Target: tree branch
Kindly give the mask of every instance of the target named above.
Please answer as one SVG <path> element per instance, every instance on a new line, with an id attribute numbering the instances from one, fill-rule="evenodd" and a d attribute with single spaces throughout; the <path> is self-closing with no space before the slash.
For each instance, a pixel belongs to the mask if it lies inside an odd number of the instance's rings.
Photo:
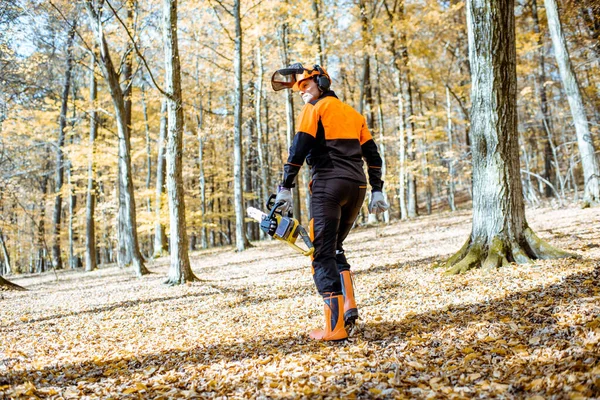
<path id="1" fill-rule="evenodd" d="M 109 0 L 106 0 L 106 2 L 113 13 L 125 30 L 132 43 L 137 55 L 142 61 L 148 72 L 153 84 L 159 92 L 168 98 L 172 100 L 172 96 L 163 90 L 156 81 L 152 72 L 147 63 L 146 59 L 141 53 L 135 41 L 126 25 L 118 15 L 116 10 L 114 9 Z"/>

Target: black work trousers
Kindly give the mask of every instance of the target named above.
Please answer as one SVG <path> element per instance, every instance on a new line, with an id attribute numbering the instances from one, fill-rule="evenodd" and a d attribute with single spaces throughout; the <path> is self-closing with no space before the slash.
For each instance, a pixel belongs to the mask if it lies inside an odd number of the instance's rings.
<path id="1" fill-rule="evenodd" d="M 318 292 L 322 295 L 327 293 L 342 294 L 341 283 L 339 273 L 350 268 L 344 255 L 343 243 L 357 217 L 365 197 L 367 184 L 346 179 L 336 178 L 324 180 L 317 179 L 312 182 L 311 211 L 311 234 L 315 250 L 313 257 L 313 276 Z"/>

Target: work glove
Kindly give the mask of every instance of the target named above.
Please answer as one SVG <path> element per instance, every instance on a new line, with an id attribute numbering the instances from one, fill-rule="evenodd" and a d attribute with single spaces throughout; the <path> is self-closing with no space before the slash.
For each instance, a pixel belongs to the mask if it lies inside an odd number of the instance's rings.
<path id="1" fill-rule="evenodd" d="M 371 198 L 368 207 L 369 213 L 374 214 L 378 214 L 386 211 L 389 207 L 381 191 L 373 191 L 371 194 Z"/>
<path id="2" fill-rule="evenodd" d="M 279 186 L 277 195 L 275 201 L 276 204 L 280 202 L 285 202 L 279 209 L 281 211 L 282 215 L 286 215 L 289 209 L 292 208 L 292 196 L 291 189 Z"/>

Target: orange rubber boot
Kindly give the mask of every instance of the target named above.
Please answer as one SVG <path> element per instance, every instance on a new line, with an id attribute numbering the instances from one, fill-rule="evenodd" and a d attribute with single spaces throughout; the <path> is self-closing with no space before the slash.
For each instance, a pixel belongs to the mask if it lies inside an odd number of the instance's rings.
<path id="1" fill-rule="evenodd" d="M 343 295 L 333 295 L 333 293 L 328 293 L 323 298 L 325 303 L 324 307 L 325 321 L 325 329 L 319 329 L 313 330 L 310 334 L 310 338 L 317 340 L 335 341 L 347 339 L 348 335 L 344 327 L 343 310 Z"/>
<path id="2" fill-rule="evenodd" d="M 354 294 L 353 284 L 353 280 L 350 271 L 341 271 L 340 276 L 342 285 L 342 289 L 344 300 L 344 321 L 346 326 L 356 323 L 355 322 L 358 318 L 358 312 Z"/>

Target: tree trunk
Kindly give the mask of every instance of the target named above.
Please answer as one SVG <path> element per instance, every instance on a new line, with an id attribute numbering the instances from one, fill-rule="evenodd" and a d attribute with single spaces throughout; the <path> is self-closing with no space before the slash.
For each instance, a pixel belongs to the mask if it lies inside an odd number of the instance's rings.
<path id="1" fill-rule="evenodd" d="M 547 96 L 545 84 L 546 80 L 545 71 L 544 43 L 539 24 L 537 5 L 537 0 L 531 0 L 531 8 L 533 20 L 533 31 L 538 37 L 537 43 L 538 71 L 536 75 L 536 86 L 540 102 L 540 110 L 542 114 L 541 128 L 540 131 L 546 134 L 547 139 L 544 143 L 544 167 L 543 178 L 556 185 L 556 182 L 552 164 L 552 128 L 550 111 L 548 107 Z M 544 193 L 546 197 L 551 197 L 553 193 L 552 189 L 549 185 L 545 185 Z"/>
<path id="2" fill-rule="evenodd" d="M 526 222 L 520 171 L 516 101 L 516 58 L 514 0 L 467 0 L 467 16 L 469 32 L 469 49 L 472 77 L 471 108 L 473 165 L 473 221 L 471 235 L 461 250 L 449 259 L 446 264 L 448 274 L 462 273 L 480 265 L 485 269 L 493 269 L 503 266 L 508 266 L 510 262 L 530 263 L 532 259 L 566 257 L 571 255 L 553 247 L 537 237 Z"/>
<path id="3" fill-rule="evenodd" d="M 61 192 L 64 179 L 64 157 L 63 150 L 65 139 L 65 132 L 67 120 L 67 114 L 68 100 L 71 82 L 71 78 L 73 59 L 73 45 L 76 26 L 76 20 L 74 20 L 69 31 L 66 47 L 66 52 L 67 56 L 66 60 L 65 79 L 63 87 L 61 107 L 59 122 L 59 134 L 57 142 L 56 175 L 55 189 L 56 193 L 53 220 L 52 262 L 54 269 L 63 269 L 61 253 L 61 240 L 60 236 L 61 226 L 62 204 L 62 196 Z"/>
<path id="4" fill-rule="evenodd" d="M 130 141 L 132 126 L 132 85 L 133 69 L 132 65 L 133 53 L 133 44 L 128 42 L 125 54 L 121 72 L 119 76 L 122 80 L 121 88 L 124 104 L 124 123 L 127 128 L 128 141 Z M 122 205 L 126 202 L 126 189 L 120 186 L 119 193 L 120 197 L 118 213 L 117 224 L 118 230 L 117 234 L 119 238 L 118 243 L 118 262 L 120 266 L 127 266 L 131 264 L 133 260 L 133 249 L 126 244 L 126 240 L 129 221 L 127 215 L 128 209 Z M 133 19 L 133 9 L 134 7 L 133 0 L 125 0 L 126 16 L 125 23 L 130 32 L 134 32 Z M 119 175 L 126 173 L 122 169 L 122 163 L 118 164 Z"/>
<path id="5" fill-rule="evenodd" d="M 167 253 L 167 244 L 165 228 L 161 221 L 162 197 L 165 185 L 165 152 L 168 120 L 167 111 L 167 100 L 163 97 L 161 101 L 161 116 L 160 120 L 158 146 L 156 182 L 155 201 L 155 222 L 154 245 L 154 249 L 153 258 L 161 257 Z"/>
<path id="6" fill-rule="evenodd" d="M 145 97 L 145 93 L 144 84 L 142 84 L 140 89 L 141 93 L 142 108 L 144 120 L 146 147 L 146 188 L 149 192 L 151 188 L 152 166 L 151 149 L 151 145 L 150 130 L 148 116 L 147 106 Z M 151 214 L 151 199 L 149 195 L 146 202 L 147 212 Z"/>
<path id="7" fill-rule="evenodd" d="M 185 204 L 182 173 L 182 163 L 183 153 L 182 149 L 184 120 L 183 116 L 180 62 L 178 47 L 177 24 L 177 0 L 163 0 L 163 33 L 165 46 L 165 90 L 169 95 L 167 99 L 168 117 L 168 137 L 166 157 L 167 165 L 167 184 L 169 203 L 170 227 L 170 245 L 171 263 L 166 283 L 172 285 L 181 284 L 198 280 L 191 270 L 188 252 L 188 239 L 186 229 Z"/>
<path id="8" fill-rule="evenodd" d="M 413 102 L 412 95 L 412 87 L 410 70 L 407 38 L 405 32 L 395 27 L 393 29 L 393 37 L 390 45 L 394 59 L 394 66 L 399 74 L 399 85 L 403 98 L 403 108 L 405 112 L 402 117 L 405 122 L 403 122 L 406 132 L 406 156 L 412 165 L 406 167 L 406 157 L 404 163 L 405 169 L 406 189 L 407 203 L 406 201 L 407 216 L 410 218 L 418 216 L 417 203 L 417 192 L 416 179 L 413 172 L 416 158 L 414 132 Z M 384 3 L 390 23 L 394 26 L 400 23 L 400 25 L 405 24 L 405 19 L 404 0 L 395 3 L 393 9 L 389 10 L 387 2 Z"/>
<path id="9" fill-rule="evenodd" d="M 398 89 L 398 114 L 399 136 L 399 145 L 398 143 L 399 151 L 399 193 L 400 217 L 403 221 L 408 218 L 408 210 L 406 202 L 406 144 L 403 99 L 400 87 Z"/>
<path id="10" fill-rule="evenodd" d="M 447 159 L 448 167 L 448 179 L 447 192 L 448 204 L 451 211 L 456 211 L 455 198 L 455 179 L 454 166 L 455 162 L 453 138 L 452 123 L 452 116 L 451 107 L 450 92 L 448 87 L 446 87 L 447 120 L 448 153 Z"/>
<path id="11" fill-rule="evenodd" d="M 324 38 L 321 31 L 321 26 L 322 22 L 320 18 L 320 6 L 321 0 L 312 0 L 312 6 L 314 13 L 314 31 L 312 36 L 314 41 L 313 43 L 317 49 L 317 54 L 315 58 L 317 63 L 321 66 L 325 66 L 325 57 L 323 49 L 325 48 L 324 42 Z"/>
<path id="12" fill-rule="evenodd" d="M 268 147 L 268 143 L 265 139 L 262 123 L 261 115 L 262 99 L 262 91 L 263 75 L 264 73 L 260 41 L 257 47 L 257 73 L 258 77 L 255 90 L 255 113 L 257 137 L 257 145 L 258 157 L 261 181 L 259 201 L 259 208 L 262 208 L 264 203 L 269 196 L 268 181 L 268 163 L 266 159 L 266 155 Z M 261 237 L 264 237 L 264 233 L 261 229 Z"/>
<path id="13" fill-rule="evenodd" d="M 100 65 L 114 105 L 118 136 L 119 194 L 119 207 L 124 209 L 123 218 L 119 218 L 123 226 L 123 234 L 119 236 L 119 247 L 124 248 L 130 251 L 135 272 L 139 277 L 148 273 L 139 249 L 138 241 L 135 203 L 131 167 L 130 132 L 126 120 L 125 99 L 119 83 L 119 77 L 114 67 L 103 31 L 100 17 L 92 5 L 91 0 L 86 0 L 86 6 L 90 19 L 100 50 Z"/>
<path id="14" fill-rule="evenodd" d="M 378 143 L 379 153 L 382 160 L 381 173 L 382 178 L 385 182 L 387 172 L 386 151 L 384 129 L 383 104 L 381 94 L 381 85 L 378 79 L 375 87 L 377 102 L 377 115 L 379 135 Z M 390 212 L 388 208 L 383 214 L 383 219 L 385 223 L 389 223 L 389 218 Z M 380 76 L 380 71 L 378 58 L 375 54 L 376 72 L 377 76 Z M 384 198 L 388 204 L 390 204 L 385 186 L 384 185 L 382 192 Z"/>
<path id="15" fill-rule="evenodd" d="M 245 219 L 244 203 L 242 187 L 243 182 L 242 157 L 242 123 L 243 93 L 242 70 L 242 37 L 240 7 L 240 0 L 234 0 L 233 9 L 233 13 L 235 26 L 234 51 L 234 64 L 235 86 L 234 93 L 235 97 L 234 116 L 234 166 L 233 170 L 234 180 L 234 203 L 236 222 L 236 247 L 237 251 L 243 251 L 246 249 L 245 226 L 244 217 Z"/>
<path id="16" fill-rule="evenodd" d="M 584 201 L 590 203 L 597 204 L 600 200 L 600 169 L 588 123 L 580 89 L 575 73 L 571 64 L 566 42 L 563 34 L 558 12 L 557 4 L 555 0 L 545 0 L 545 5 L 549 28 L 552 39 L 555 54 L 562 80 L 564 89 L 566 93 L 573 117 L 584 176 Z"/>
<path id="17" fill-rule="evenodd" d="M 8 250 L 4 239 L 3 233 L 4 232 L 0 231 L 0 250 L 2 250 L 2 256 L 4 260 L 4 264 L 7 271 L 12 271 L 12 267 L 10 258 Z"/>
<path id="18" fill-rule="evenodd" d="M 96 249 L 95 228 L 96 185 L 94 174 L 94 164 L 95 142 L 98 126 L 96 106 L 97 90 L 97 83 L 95 77 L 95 56 L 93 53 L 91 57 L 90 74 L 90 109 L 89 113 L 90 119 L 89 151 L 88 162 L 88 178 L 86 198 L 86 240 L 85 263 L 85 270 L 89 272 L 97 269 Z"/>

